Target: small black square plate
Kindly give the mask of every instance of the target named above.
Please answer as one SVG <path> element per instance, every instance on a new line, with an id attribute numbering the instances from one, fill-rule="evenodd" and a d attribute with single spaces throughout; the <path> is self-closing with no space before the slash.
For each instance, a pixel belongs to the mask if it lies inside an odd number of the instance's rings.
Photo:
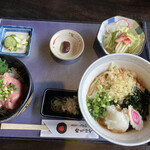
<path id="1" fill-rule="evenodd" d="M 58 113 L 53 111 L 51 107 L 52 101 L 52 99 L 53 101 L 55 97 L 70 97 L 72 98 L 73 96 L 77 96 L 77 91 L 68 90 L 58 89 L 47 89 L 44 91 L 42 104 L 41 109 L 41 114 L 42 116 L 52 118 L 50 117 L 57 118 L 55 117 L 62 119 L 62 118 L 65 119 L 72 119 L 81 120 L 83 118 L 80 111 L 79 109 L 79 113 L 80 114 L 76 115 L 65 113 Z"/>

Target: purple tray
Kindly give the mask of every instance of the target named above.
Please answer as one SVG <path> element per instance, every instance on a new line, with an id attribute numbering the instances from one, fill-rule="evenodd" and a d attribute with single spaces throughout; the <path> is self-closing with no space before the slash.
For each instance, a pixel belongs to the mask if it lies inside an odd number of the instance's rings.
<path id="1" fill-rule="evenodd" d="M 97 59 L 99 58 L 93 47 L 100 24 L 75 23 L 56 22 L 38 21 L 16 20 L 2 19 L 0 23 L 2 25 L 10 25 L 25 26 L 29 26 L 34 28 L 31 51 L 29 57 L 19 58 L 28 68 L 32 76 L 34 84 L 34 96 L 32 101 L 25 111 L 17 117 L 7 122 L 12 123 L 35 124 L 41 124 L 41 120 L 45 118 L 41 116 L 40 112 L 43 93 L 45 89 L 50 88 L 77 90 L 82 75 L 88 66 Z M 54 33 L 63 29 L 71 29 L 79 32 L 82 36 L 84 40 L 85 44 L 85 48 L 83 53 L 80 57 L 75 60 L 71 61 L 63 61 L 59 60 L 52 55 L 49 48 L 49 42 Z M 33 131 L 11 130 L 0 130 L 0 138 L 12 138 L 38 139 L 47 139 L 40 137 L 40 131 Z M 97 141 L 106 141 L 101 138 Z M 101 56 L 105 55 L 102 52 Z M 51 138 L 46 138 L 49 139 Z M 64 139 L 59 139 L 62 140 Z"/>
<path id="2" fill-rule="evenodd" d="M 79 85 L 80 80 L 84 72 L 90 64 L 96 60 L 104 55 L 103 51 L 100 47 L 96 39 L 97 34 L 100 24 L 96 23 L 74 23 L 58 22 L 38 21 L 16 20 L 4 19 L 0 19 L 0 25 L 11 25 L 26 26 L 30 26 L 34 28 L 31 51 L 29 57 L 19 58 L 28 68 L 32 76 L 34 84 L 34 96 L 32 101 L 25 111 L 17 117 L 7 122 L 12 123 L 35 124 L 41 124 L 41 120 L 45 118 L 41 116 L 40 112 L 43 93 L 45 89 L 50 88 L 77 90 Z M 71 29 L 76 31 L 80 33 L 84 40 L 85 44 L 85 48 L 83 53 L 80 57 L 75 60 L 71 61 L 62 61 L 54 57 L 51 53 L 49 47 L 49 42 L 54 33 L 63 29 Z M 55 140 L 51 138 L 40 138 L 40 131 L 32 131 L 10 130 L 0 130 L 0 138 L 30 139 L 47 140 Z M 97 140 L 93 140 L 85 139 L 85 141 L 104 142 L 108 142 L 101 137 Z M 67 139 L 59 139 L 62 140 L 69 140 Z"/>

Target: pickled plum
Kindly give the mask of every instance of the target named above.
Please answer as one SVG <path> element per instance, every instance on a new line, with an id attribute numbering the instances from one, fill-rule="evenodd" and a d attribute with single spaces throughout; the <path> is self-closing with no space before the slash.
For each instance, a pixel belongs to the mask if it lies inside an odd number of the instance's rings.
<path id="1" fill-rule="evenodd" d="M 62 44 L 62 52 L 64 53 L 68 53 L 70 50 L 70 43 L 68 41 L 64 41 Z"/>

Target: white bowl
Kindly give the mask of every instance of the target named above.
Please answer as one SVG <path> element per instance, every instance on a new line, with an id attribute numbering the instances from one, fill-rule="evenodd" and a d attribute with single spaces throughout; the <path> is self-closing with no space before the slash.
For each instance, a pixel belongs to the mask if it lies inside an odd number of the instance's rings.
<path id="1" fill-rule="evenodd" d="M 53 36 L 50 41 L 50 48 L 52 53 L 58 58 L 64 60 L 71 60 L 75 59 L 81 55 L 84 49 L 84 41 L 81 35 L 75 31 L 74 30 L 66 29 L 67 30 L 63 30 L 59 31 L 53 35 Z M 70 48 L 69 52 L 66 53 L 62 52 L 62 44 L 65 40 L 66 41 L 70 43 Z"/>
<path id="2" fill-rule="evenodd" d="M 105 139 L 113 143 L 126 146 L 132 146 L 144 144 L 150 141 L 150 116 L 148 116 L 148 120 L 144 123 L 144 128 L 140 131 L 132 130 L 125 133 L 120 134 L 114 133 L 104 128 L 97 123 L 89 113 L 86 101 L 86 97 L 88 90 L 89 87 L 91 83 L 97 75 L 103 72 L 107 69 L 108 69 L 109 64 L 112 62 L 117 65 L 134 71 L 137 73 L 138 77 L 142 79 L 146 85 L 147 89 L 150 90 L 150 63 L 144 59 L 138 56 L 131 54 L 110 54 L 112 55 L 107 55 L 99 59 L 89 66 L 88 68 L 83 75 L 79 85 L 78 96 L 78 98 L 80 109 L 84 118 L 91 128 L 99 135 Z"/>
<path id="3" fill-rule="evenodd" d="M 138 55 L 140 55 L 142 53 L 145 43 L 145 34 L 138 23 L 135 20 L 128 18 L 120 16 L 117 16 L 110 18 L 102 22 L 102 23 L 98 32 L 97 37 L 98 40 L 100 45 L 106 54 L 111 54 L 104 48 L 103 43 L 103 38 L 106 32 L 106 26 L 109 24 L 114 23 L 121 19 L 122 20 L 126 20 L 129 24 L 129 26 L 133 27 L 137 33 L 140 37 L 141 41 L 139 47 L 136 48 L 133 54 Z"/>

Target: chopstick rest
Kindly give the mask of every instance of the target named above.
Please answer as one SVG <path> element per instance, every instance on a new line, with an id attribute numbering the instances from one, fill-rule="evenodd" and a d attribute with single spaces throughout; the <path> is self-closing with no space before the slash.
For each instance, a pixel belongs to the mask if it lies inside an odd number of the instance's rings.
<path id="1" fill-rule="evenodd" d="M 5 123 L 1 123 L 1 125 L 0 129 L 16 130 L 49 130 L 46 125 L 42 124 L 44 125 L 27 124 L 19 124 Z"/>

